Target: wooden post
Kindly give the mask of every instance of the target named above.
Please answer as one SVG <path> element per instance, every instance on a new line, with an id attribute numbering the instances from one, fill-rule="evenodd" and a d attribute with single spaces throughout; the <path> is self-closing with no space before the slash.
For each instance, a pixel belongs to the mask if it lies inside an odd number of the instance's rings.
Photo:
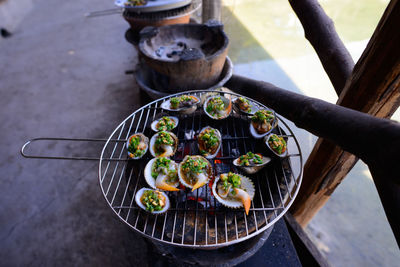
<path id="1" fill-rule="evenodd" d="M 333 21 L 327 16 L 323 9 L 319 4 L 317 0 L 289 0 L 292 7 L 303 26 L 306 37 L 314 48 L 320 59 L 322 64 L 334 87 L 339 96 L 344 87 L 346 82 L 352 71 L 354 66 L 354 62 L 350 54 L 339 37 L 335 29 Z"/>
<path id="2" fill-rule="evenodd" d="M 383 118 L 390 118 L 399 105 L 400 101 L 400 36 L 399 32 L 400 18 L 400 0 L 392 0 L 389 4 L 362 56 L 357 63 L 340 96 L 337 104 Z M 323 206 L 328 200 L 335 189 L 355 164 L 358 159 L 353 155 L 344 151 L 327 140 L 319 139 L 305 165 L 303 182 L 298 196 L 291 209 L 292 213 L 301 226 L 305 227 L 313 217 Z"/>
<path id="3" fill-rule="evenodd" d="M 204 23 L 211 19 L 219 21 L 221 21 L 221 10 L 222 0 L 203 0 L 202 3 L 202 22 Z"/>

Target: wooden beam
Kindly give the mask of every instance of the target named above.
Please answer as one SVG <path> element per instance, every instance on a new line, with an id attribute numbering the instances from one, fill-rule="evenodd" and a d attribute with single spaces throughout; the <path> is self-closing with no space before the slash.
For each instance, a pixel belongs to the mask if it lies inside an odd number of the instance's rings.
<path id="1" fill-rule="evenodd" d="M 290 235 L 293 243 L 295 247 L 299 258 L 303 266 L 313 266 L 328 267 L 330 266 L 328 262 L 322 254 L 314 243 L 303 229 L 289 212 L 287 212 L 284 217 Z"/>
<path id="2" fill-rule="evenodd" d="M 354 62 L 350 54 L 339 37 L 335 29 L 333 21 L 329 18 L 323 9 L 319 4 L 317 0 L 288 0 L 303 26 L 306 38 L 314 48 L 319 57 L 322 64 L 334 87 L 338 95 L 341 93 L 349 76 L 350 76 L 354 66 Z"/>
<path id="3" fill-rule="evenodd" d="M 399 105 L 400 101 L 400 36 L 399 32 L 400 18 L 400 4 L 399 0 L 392 0 L 388 6 L 375 31 L 367 47 L 362 55 L 338 100 L 337 104 L 367 113 L 382 118 L 390 118 Z M 301 226 L 305 227 L 313 217 L 323 206 L 328 200 L 333 192 L 357 161 L 357 157 L 341 149 L 328 140 L 319 139 L 305 165 L 303 183 L 298 196 L 292 207 L 291 212 Z"/>

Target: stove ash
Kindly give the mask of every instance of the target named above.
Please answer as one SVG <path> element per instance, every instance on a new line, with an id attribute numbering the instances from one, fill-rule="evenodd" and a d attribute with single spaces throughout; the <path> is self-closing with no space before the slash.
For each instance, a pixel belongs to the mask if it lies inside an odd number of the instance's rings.
<path id="1" fill-rule="evenodd" d="M 194 47 L 190 47 L 184 42 L 180 41 L 170 46 L 161 46 L 154 51 L 155 54 L 158 58 L 163 59 L 172 59 L 178 61 L 179 59 L 186 60 L 193 60 L 203 58 L 205 57 L 205 53 L 203 52 L 201 48 Z"/>

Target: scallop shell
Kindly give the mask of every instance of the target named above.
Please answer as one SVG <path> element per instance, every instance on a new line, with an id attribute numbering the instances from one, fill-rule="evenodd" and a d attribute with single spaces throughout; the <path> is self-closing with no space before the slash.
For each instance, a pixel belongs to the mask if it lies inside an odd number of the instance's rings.
<path id="1" fill-rule="evenodd" d="M 202 156 L 198 155 L 192 155 L 194 156 L 188 155 L 187 154 L 179 165 L 178 171 L 178 175 L 180 183 L 184 185 L 185 187 L 192 188 L 192 190 L 194 185 L 189 183 L 186 179 L 185 175 L 183 173 L 182 168 L 182 164 L 190 157 L 197 157 L 202 158 L 206 161 L 208 162 L 207 179 L 208 180 L 204 183 L 206 184 L 208 183 L 212 174 L 212 166 L 209 161 Z"/>
<path id="2" fill-rule="evenodd" d="M 271 148 L 268 142 L 269 139 L 272 134 L 273 136 L 273 133 L 270 133 L 269 135 L 265 137 L 264 142 L 269 149 L 277 156 L 283 158 L 287 156 L 288 152 L 287 144 L 287 140 L 285 140 L 286 144 L 286 148 L 285 152 L 281 153 L 283 154 L 278 154 L 276 151 Z M 278 135 L 277 135 L 277 136 L 281 137 Z"/>
<path id="3" fill-rule="evenodd" d="M 158 158 L 152 158 L 146 165 L 144 171 L 144 176 L 147 183 L 151 188 L 155 189 L 162 190 L 162 189 L 156 187 L 156 179 L 153 178 L 152 173 L 152 167 L 155 162 L 155 160 Z M 171 165 L 172 163 L 176 171 L 178 169 L 178 165 L 175 161 L 171 160 Z M 179 179 L 175 184 L 171 184 L 171 186 L 176 187 L 178 187 L 179 183 Z"/>
<path id="4" fill-rule="evenodd" d="M 230 198 L 222 198 L 218 195 L 217 190 L 217 184 L 220 179 L 219 175 L 218 177 L 216 177 L 212 186 L 212 191 L 215 198 L 223 205 L 230 208 L 239 208 L 243 207 L 243 205 L 241 201 L 236 199 Z M 253 200 L 255 193 L 255 187 L 252 181 L 247 177 L 240 174 L 237 174 L 242 178 L 240 188 L 246 191 L 249 195 L 251 200 Z"/>
<path id="5" fill-rule="evenodd" d="M 200 103 L 200 99 L 198 97 L 191 95 L 189 96 L 197 100 L 195 102 L 191 107 L 183 107 L 175 109 L 172 109 L 170 103 L 170 99 L 167 100 L 161 104 L 161 108 L 172 112 L 178 112 L 182 114 L 190 114 L 194 113 L 197 108 L 198 104 Z"/>
<path id="6" fill-rule="evenodd" d="M 162 119 L 162 117 L 156 120 L 151 123 L 151 129 L 156 132 L 160 132 L 159 131 L 156 127 L 157 123 Z M 179 119 L 177 117 L 171 116 L 162 116 L 164 117 L 168 117 L 172 120 L 174 121 L 175 125 L 173 129 L 175 129 L 177 126 L 179 122 Z"/>
<path id="7" fill-rule="evenodd" d="M 219 95 L 215 96 L 212 96 L 206 99 L 205 103 L 204 101 L 203 109 L 207 116 L 213 119 L 217 120 L 221 120 L 227 118 L 230 114 L 232 110 L 232 103 L 229 94 L 229 99 L 223 96 Z M 227 107 L 225 111 L 225 112 L 224 116 L 220 117 L 215 117 L 208 113 L 206 110 L 207 105 L 210 100 L 217 97 L 221 97 L 222 101 L 224 102 L 224 106 Z"/>
<path id="8" fill-rule="evenodd" d="M 155 141 L 160 132 L 159 132 L 152 136 L 152 137 L 150 140 L 150 149 L 149 147 L 150 152 L 153 157 L 159 157 L 160 155 L 157 156 L 155 150 L 154 151 Z M 175 134 L 171 132 L 166 132 L 169 133 L 171 135 L 175 142 L 174 143 L 173 149 L 173 153 L 169 153 L 162 156 L 164 157 L 168 157 L 173 156 L 176 152 L 178 145 L 178 139 Z"/>
<path id="9" fill-rule="evenodd" d="M 216 151 L 212 154 L 204 154 L 203 156 L 208 159 L 210 159 L 215 158 L 219 151 L 221 147 L 222 142 L 222 138 L 220 133 L 219 130 L 216 129 L 209 126 L 205 126 L 207 127 L 202 128 L 198 136 L 200 136 L 200 135 L 204 130 L 209 129 L 214 129 L 216 133 L 219 138 L 219 145 Z M 198 143 L 198 149 L 201 150 L 199 142 Z"/>
<path id="10" fill-rule="evenodd" d="M 146 188 L 142 188 L 136 193 L 135 198 L 135 200 L 138 206 L 147 212 L 153 214 L 160 214 L 165 212 L 169 209 L 170 205 L 170 201 L 168 197 L 165 193 L 160 191 L 161 193 L 165 198 L 166 203 L 165 204 L 164 208 L 162 210 L 158 211 L 149 212 L 140 200 L 140 199 L 144 192 L 148 190 L 153 191 L 157 191 L 152 189 Z"/>
<path id="11" fill-rule="evenodd" d="M 149 145 L 149 139 L 144 134 L 140 133 L 135 133 L 128 138 L 126 143 L 126 147 L 129 158 L 134 159 L 139 159 L 143 157 L 147 152 Z M 137 135 L 140 136 L 142 141 L 144 141 L 145 144 L 146 142 L 146 147 L 145 152 L 141 155 L 143 156 L 137 157 L 131 157 L 132 153 L 128 151 L 129 144 L 132 137 L 137 136 Z"/>
<path id="12" fill-rule="evenodd" d="M 242 166 L 239 164 L 238 163 L 239 158 L 235 159 L 233 162 L 234 165 L 244 171 L 245 173 L 250 174 L 254 174 L 256 173 L 265 167 L 271 160 L 271 158 L 263 156 L 262 161 L 263 159 L 263 163 L 262 164 L 258 164 L 250 166 Z"/>
<path id="13" fill-rule="evenodd" d="M 260 134 L 257 131 L 254 127 L 252 123 L 251 121 L 249 127 L 251 135 L 256 139 L 260 139 L 264 137 L 270 133 L 271 133 L 273 129 L 277 126 L 278 122 L 278 121 L 275 116 L 275 118 L 273 122 L 272 121 L 271 129 L 268 131 L 264 133 Z"/>
<path id="14" fill-rule="evenodd" d="M 251 110 L 252 111 L 248 112 L 241 110 L 239 106 L 236 102 L 238 99 L 239 98 L 235 98 L 232 100 L 233 104 L 233 108 L 237 113 L 241 113 L 247 115 L 252 115 L 259 109 L 257 105 L 248 99 L 246 98 L 250 103 L 251 105 Z"/>

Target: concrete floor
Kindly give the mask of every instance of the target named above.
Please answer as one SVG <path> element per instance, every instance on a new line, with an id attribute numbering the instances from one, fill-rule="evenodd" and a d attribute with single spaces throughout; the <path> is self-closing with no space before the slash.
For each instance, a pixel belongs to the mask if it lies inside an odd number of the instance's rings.
<path id="1" fill-rule="evenodd" d="M 7 14 L 12 14 L 19 25 L 8 25 L 13 32 L 12 38 L 0 39 L 0 121 L 2 128 L 0 135 L 0 189 L 0 266 L 142 266 L 146 256 L 146 248 L 143 241 L 135 236 L 130 230 L 114 218 L 106 204 L 97 185 L 97 162 L 25 159 L 19 153 L 22 144 L 30 138 L 47 136 L 52 137 L 107 137 L 116 125 L 138 107 L 139 94 L 133 77 L 124 74 L 125 70 L 133 69 L 137 54 L 133 47 L 124 40 L 124 34 L 128 26 L 119 15 L 91 18 L 84 18 L 84 12 L 113 7 L 111 1 L 33 1 L 24 0 L 15 8 L 8 6 Z M 101 145 L 67 143 L 64 147 L 49 143 L 38 147 L 37 152 L 61 155 L 84 154 L 99 155 Z M 9 0 L 0 4 L 3 8 Z"/>

